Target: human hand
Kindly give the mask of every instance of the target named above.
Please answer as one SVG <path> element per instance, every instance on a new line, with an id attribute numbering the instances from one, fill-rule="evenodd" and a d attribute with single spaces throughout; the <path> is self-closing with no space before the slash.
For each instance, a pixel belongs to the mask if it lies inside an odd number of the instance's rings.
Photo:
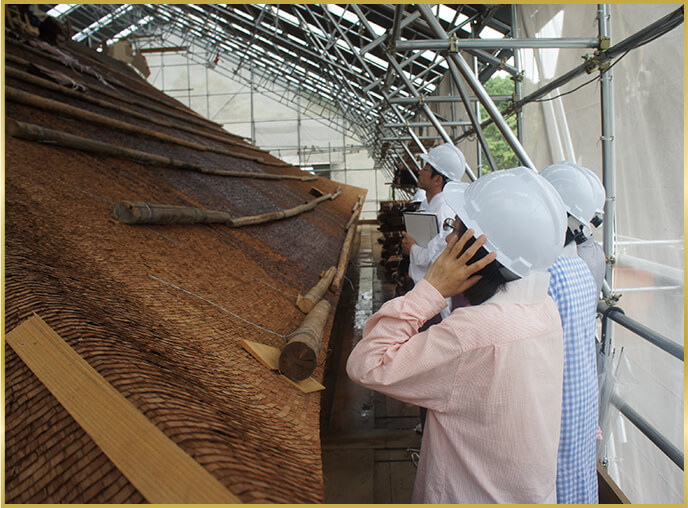
<path id="1" fill-rule="evenodd" d="M 410 255 L 411 246 L 412 247 L 417 242 L 406 232 L 402 232 L 402 241 L 401 243 L 402 251 L 404 255 Z"/>
<path id="2" fill-rule="evenodd" d="M 498 256 L 494 251 L 483 258 L 469 265 L 468 262 L 486 241 L 485 235 L 481 235 L 462 255 L 458 256 L 466 244 L 474 234 L 473 229 L 469 229 L 459 238 L 454 232 L 447 237 L 447 245 L 445 249 L 430 267 L 424 277 L 432 285 L 446 298 L 462 293 L 480 280 L 481 276 L 475 274 L 494 260 Z"/>

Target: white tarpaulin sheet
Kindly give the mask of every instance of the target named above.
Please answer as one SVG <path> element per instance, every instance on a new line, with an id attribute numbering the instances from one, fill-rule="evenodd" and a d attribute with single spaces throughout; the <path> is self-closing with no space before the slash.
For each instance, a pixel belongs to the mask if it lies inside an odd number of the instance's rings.
<path id="1" fill-rule="evenodd" d="M 616 186 L 617 265 L 613 283 L 617 293 L 622 295 L 618 304 L 629 316 L 683 346 L 683 236 L 684 114 L 683 93 L 684 31 L 682 25 L 666 35 L 628 53 L 613 67 L 614 127 Z M 679 449 L 683 451 L 683 363 L 616 324 L 613 328 L 614 370 L 617 394 Z M 539 170 L 565 158 L 592 169 L 602 179 L 600 84 L 598 80 L 562 97 L 529 105 L 524 108 L 524 147 Z M 683 503 L 683 472 L 614 408 L 602 424 L 604 436 L 599 455 L 609 461 L 608 471 L 633 503 Z M 598 37 L 597 5 L 521 5 L 522 37 Z M 582 56 L 592 54 L 592 49 L 521 50 L 522 63 L 525 73 L 524 96 L 582 63 Z M 613 5 L 611 9 L 611 42 L 612 46 L 676 9 L 678 5 Z M 599 76 L 598 72 L 583 75 L 549 94 L 545 99 L 566 93 Z M 596 237 L 601 242 L 602 236 L 599 230 Z"/>

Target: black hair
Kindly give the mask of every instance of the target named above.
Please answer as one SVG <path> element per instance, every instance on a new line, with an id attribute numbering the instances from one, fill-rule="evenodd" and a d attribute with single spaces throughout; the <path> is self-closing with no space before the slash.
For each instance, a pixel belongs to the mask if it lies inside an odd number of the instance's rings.
<path id="1" fill-rule="evenodd" d="M 580 226 L 580 229 L 574 230 L 569 226 L 566 231 L 566 235 L 564 245 L 564 247 L 568 246 L 574 240 L 577 245 L 585 241 L 586 237 L 583 231 L 583 226 Z M 571 215 L 567 213 L 567 217 L 570 217 Z"/>
<path id="2" fill-rule="evenodd" d="M 506 283 L 514 278 L 508 278 L 503 274 L 504 268 L 496 259 L 475 274 L 481 276 L 480 280 L 470 288 L 463 292 L 464 295 L 471 305 L 479 305 L 493 296 L 499 291 L 504 289 Z M 468 264 L 472 264 L 488 255 L 488 251 L 482 246 L 469 261 Z M 472 238 L 466 243 L 459 256 L 475 242 L 476 238 Z"/>

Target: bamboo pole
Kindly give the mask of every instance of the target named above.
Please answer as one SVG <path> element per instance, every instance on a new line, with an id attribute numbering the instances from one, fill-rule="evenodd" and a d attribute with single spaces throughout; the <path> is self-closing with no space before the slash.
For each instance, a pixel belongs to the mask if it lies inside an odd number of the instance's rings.
<path id="1" fill-rule="evenodd" d="M 339 288 L 345 273 L 348 262 L 349 251 L 351 247 L 352 242 L 357 226 L 353 223 L 360 212 L 360 205 L 362 196 L 360 196 L 356 204 L 353 208 L 352 214 L 347 224 L 346 228 L 347 232 L 342 248 L 336 274 L 330 286 L 331 292 L 336 292 Z"/>
<path id="2" fill-rule="evenodd" d="M 182 108 L 180 104 L 168 102 L 156 96 L 131 87 L 124 84 L 116 78 L 108 77 L 110 82 L 138 96 L 158 103 L 172 109 L 179 111 L 181 113 L 174 113 L 170 111 L 166 111 L 138 99 L 133 99 L 125 97 L 118 92 L 113 90 L 109 90 L 105 87 L 94 85 L 89 85 L 89 87 L 114 98 L 139 106 L 162 111 L 173 116 L 177 116 L 181 118 L 197 125 L 217 130 L 223 129 L 219 124 L 203 118 L 199 115 L 191 110 Z M 41 57 L 63 65 L 69 65 L 60 58 L 48 52 L 39 50 L 30 46 L 21 44 L 8 38 L 7 42 L 20 46 L 27 51 Z M 79 59 L 68 53 L 65 54 L 69 58 L 73 58 L 79 65 L 82 71 L 94 77 L 100 81 L 103 77 L 91 67 L 80 63 Z"/>
<path id="3" fill-rule="evenodd" d="M 299 295 L 297 296 L 296 305 L 302 312 L 307 313 L 311 311 L 318 301 L 320 301 L 330 285 L 337 270 L 335 266 L 331 266 L 327 271 L 321 273 L 321 280 L 303 296 Z"/>
<path id="4" fill-rule="evenodd" d="M 321 299 L 306 316 L 298 329 L 294 332 L 281 352 L 279 360 L 279 371 L 293 381 L 300 381 L 308 378 L 315 370 L 322 343 L 322 335 L 330 310 L 330 302 Z"/>
<path id="5" fill-rule="evenodd" d="M 234 219 L 232 226 L 237 227 L 252 225 L 279 220 L 297 215 L 313 209 L 321 202 L 330 199 L 335 199 L 341 191 L 341 187 L 337 187 L 337 192 L 324 195 L 309 202 L 292 208 L 274 212 L 270 212 L 265 214 Z"/>
<path id="6" fill-rule="evenodd" d="M 210 223 L 224 223 L 232 227 L 239 227 L 258 224 L 280 220 L 300 214 L 313 209 L 321 202 L 328 199 L 334 199 L 339 193 L 325 195 L 307 203 L 292 208 L 260 215 L 237 218 L 232 218 L 227 212 L 200 209 L 182 206 L 152 204 L 141 202 L 123 201 L 116 204 L 113 212 L 114 218 L 126 224 L 187 224 Z M 337 192 L 341 192 L 339 187 Z"/>
<path id="7" fill-rule="evenodd" d="M 156 139 L 201 151 L 209 151 L 232 157 L 264 163 L 266 161 L 262 158 L 222 149 L 214 148 L 166 134 L 150 129 L 95 113 L 59 102 L 44 98 L 6 85 L 6 98 L 14 102 L 74 117 L 85 121 L 118 129 L 127 132 L 145 135 Z"/>
<path id="8" fill-rule="evenodd" d="M 159 119 L 124 106 L 118 106 L 110 102 L 95 98 L 87 94 L 64 87 L 50 81 L 7 66 L 5 70 L 6 77 L 11 77 L 35 85 L 109 109 L 165 127 L 183 131 L 207 139 L 229 145 L 263 153 L 268 153 L 263 150 L 254 146 L 232 140 L 227 138 L 230 134 L 223 131 L 227 136 L 220 136 L 212 133 L 202 132 L 195 128 L 182 124 L 173 124 L 167 121 Z M 261 164 L 279 167 L 294 167 L 289 163 L 268 161 L 261 157 L 248 156 L 240 153 L 212 147 L 206 147 L 207 151 L 253 160 Z"/>
<path id="9" fill-rule="evenodd" d="M 187 114 L 177 113 L 140 100 L 127 97 L 106 87 L 93 84 L 87 86 L 82 84 L 85 88 L 93 90 L 106 96 L 126 103 L 134 106 L 156 112 L 165 116 L 173 118 L 225 134 L 226 136 L 239 137 L 229 133 L 213 122 L 212 124 L 205 123 L 197 118 Z M 31 62 L 18 57 L 8 55 L 7 58 L 18 64 L 28 66 L 32 65 Z M 251 146 L 237 141 L 236 141 L 230 142 L 237 146 Z M 172 105 L 163 102 L 166 106 L 179 111 L 184 111 Z M 131 91 L 127 86 L 123 87 Z"/>
<path id="10" fill-rule="evenodd" d="M 310 181 L 318 178 L 311 175 L 306 176 L 286 175 L 278 175 L 263 173 L 238 172 L 205 168 L 200 165 L 145 152 L 98 141 L 30 124 L 7 118 L 6 123 L 6 133 L 12 136 L 30 141 L 52 143 L 64 147 L 122 158 L 131 159 L 136 161 L 166 166 L 208 174 L 257 179 L 287 179 L 305 181 Z"/>
<path id="11" fill-rule="evenodd" d="M 364 197 L 365 196 L 361 195 L 354 206 L 352 210 L 352 214 L 350 218 L 345 227 L 345 230 L 348 230 L 356 219 L 360 214 L 359 212 L 359 208 L 361 205 Z"/>
<path id="12" fill-rule="evenodd" d="M 145 135 L 163 141 L 172 143 L 202 151 L 206 151 L 206 146 L 178 138 L 143 127 L 111 118 L 79 108 L 49 99 L 37 96 L 32 94 L 6 85 L 5 90 L 6 99 L 12 101 L 44 110 L 66 115 L 82 120 L 132 133 Z"/>
<path id="13" fill-rule="evenodd" d="M 224 223 L 232 225 L 233 220 L 229 214 L 220 211 L 206 210 L 190 207 L 167 205 L 150 204 L 142 202 L 121 201 L 115 205 L 113 213 L 114 218 L 125 224 L 187 224 L 210 223 Z"/>

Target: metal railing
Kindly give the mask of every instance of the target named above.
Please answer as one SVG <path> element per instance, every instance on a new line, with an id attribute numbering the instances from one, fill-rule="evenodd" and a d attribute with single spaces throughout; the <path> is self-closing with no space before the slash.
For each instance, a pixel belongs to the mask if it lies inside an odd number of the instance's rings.
<path id="1" fill-rule="evenodd" d="M 609 306 L 599 301 L 597 309 L 602 321 L 602 348 L 601 353 L 605 352 L 609 346 L 607 338 L 608 320 L 613 321 L 683 362 L 684 358 L 684 347 L 625 315 L 621 308 L 614 306 Z M 674 445 L 659 431 L 615 393 L 610 399 L 610 403 L 615 407 L 673 462 L 684 471 L 684 452 Z"/>

